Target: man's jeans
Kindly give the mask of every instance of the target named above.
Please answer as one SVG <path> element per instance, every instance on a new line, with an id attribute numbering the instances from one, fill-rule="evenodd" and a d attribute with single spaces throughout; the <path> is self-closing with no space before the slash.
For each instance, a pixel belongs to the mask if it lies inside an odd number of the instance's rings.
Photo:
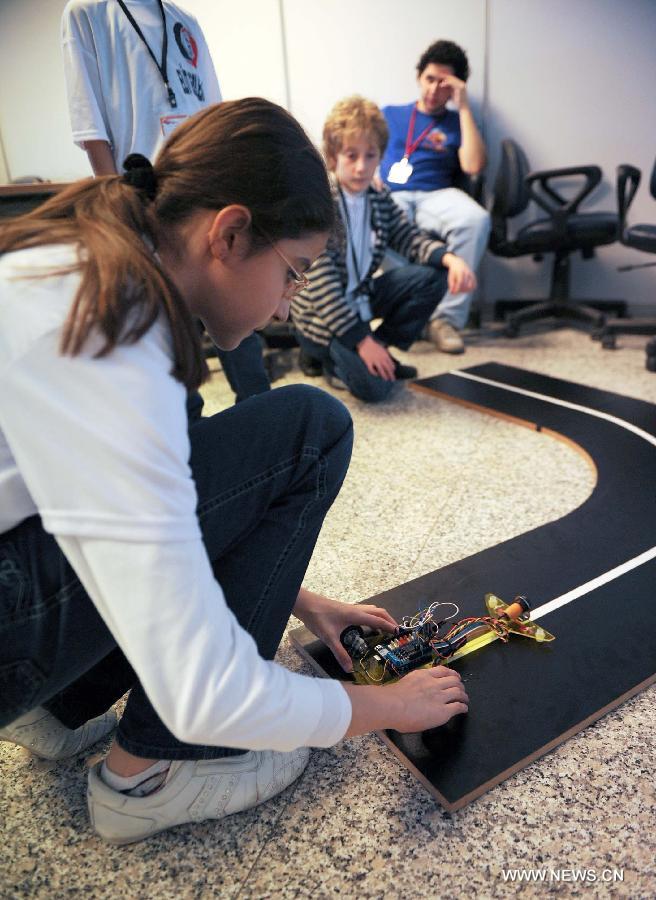
<path id="1" fill-rule="evenodd" d="M 446 269 L 437 269 L 424 265 L 406 265 L 391 270 L 374 279 L 370 304 L 374 318 L 381 318 L 382 322 L 373 333 L 377 340 L 386 346 L 395 346 L 405 351 L 418 339 L 446 286 Z M 356 350 L 347 348 L 334 338 L 328 346 L 320 345 L 298 333 L 297 338 L 302 349 L 311 356 L 321 360 L 326 370 L 343 381 L 352 394 L 365 402 L 381 402 L 388 397 L 395 383 L 371 374 Z"/>
<path id="2" fill-rule="evenodd" d="M 394 191 L 391 195 L 397 204 L 418 227 L 434 234 L 445 242 L 449 251 L 461 257 L 475 272 L 487 247 L 490 228 L 490 215 L 466 193 L 456 188 L 447 188 L 434 191 Z M 473 293 L 453 294 L 447 291 L 435 309 L 432 318 L 440 317 L 448 320 L 456 329 L 462 329 L 467 323 Z"/>
<path id="3" fill-rule="evenodd" d="M 190 425 L 191 454 L 190 463 L 198 494 L 198 513 L 203 539 L 216 576 L 239 623 L 254 637 L 261 655 L 268 660 L 274 656 L 295 601 L 325 515 L 338 492 L 349 464 L 353 426 L 344 405 L 319 389 L 298 384 L 271 391 Z M 159 719 L 134 675 L 51 534 L 44 531 L 36 515 L 0 537 L 0 726 L 36 706 L 44 705 L 71 728 L 101 712 L 132 686 L 117 735 L 120 746 L 138 756 L 171 759 L 216 758 L 240 752 L 224 748 L 187 745 L 174 738 Z"/>

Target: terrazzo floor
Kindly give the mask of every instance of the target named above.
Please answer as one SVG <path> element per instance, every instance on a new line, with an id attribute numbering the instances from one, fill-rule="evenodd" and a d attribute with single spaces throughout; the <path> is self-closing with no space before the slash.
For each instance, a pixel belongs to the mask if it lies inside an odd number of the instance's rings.
<path id="1" fill-rule="evenodd" d="M 316 750 L 302 779 L 268 804 L 220 822 L 183 827 L 128 848 L 107 847 L 89 830 L 85 804 L 85 769 L 90 753 L 64 763 L 41 763 L 13 745 L 0 744 L 0 808 L 1 812 L 0 897 L 230 898 L 428 898 L 572 896 L 648 898 L 656 897 L 656 686 L 651 687 L 455 815 L 446 814 L 374 735 L 347 741 L 329 750 Z M 561 516 L 583 502 L 594 486 L 594 473 L 581 455 L 560 441 L 463 407 L 400 388 L 386 405 L 370 408 L 338 391 L 354 417 L 356 432 L 353 460 L 344 487 L 326 521 L 305 582 L 309 587 L 353 603 Z M 538 329 L 511 341 L 488 333 L 470 335 L 465 356 L 448 358 L 422 342 L 400 358 L 417 366 L 421 377 L 489 361 L 519 366 L 656 403 L 656 375 L 644 369 L 644 337 L 620 337 L 617 351 L 604 351 L 582 331 Z M 207 415 L 231 404 L 233 396 L 218 370 L 204 390 Z M 293 670 L 311 672 L 286 640 L 278 659 Z M 294 366 L 275 385 L 304 381 L 322 385 L 322 380 L 304 378 Z M 545 881 L 511 882 L 509 870 L 529 870 Z M 282 362 L 294 364 L 292 350 Z"/>

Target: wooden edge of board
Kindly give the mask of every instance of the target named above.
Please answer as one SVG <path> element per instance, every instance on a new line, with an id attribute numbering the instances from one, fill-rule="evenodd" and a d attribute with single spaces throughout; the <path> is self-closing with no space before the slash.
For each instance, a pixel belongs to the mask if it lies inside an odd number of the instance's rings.
<path id="1" fill-rule="evenodd" d="M 413 764 L 384 731 L 374 732 L 389 748 L 405 768 L 409 770 L 425 788 L 440 804 L 449 813 L 457 812 L 507 779 L 521 771 L 595 722 L 656 682 L 656 673 L 630 689 L 529 755 L 523 758 L 510 767 L 463 796 L 454 801 L 449 801 Z M 291 631 L 289 638 L 301 656 L 324 678 L 329 677 L 307 650 L 305 645 Z"/>
<path id="2" fill-rule="evenodd" d="M 422 393 L 480 412 L 522 427 L 530 429 L 560 441 L 579 453 L 585 460 L 590 467 L 597 480 L 598 472 L 597 467 L 592 457 L 583 447 L 567 436 L 550 428 L 540 426 L 534 422 L 504 413 L 468 400 L 461 399 L 445 392 L 438 391 L 433 388 L 413 382 L 409 386 L 412 390 Z"/>
<path id="3" fill-rule="evenodd" d="M 488 791 L 559 746 L 595 722 L 656 682 L 656 673 L 630 689 L 546 744 L 474 790 L 448 805 L 448 812 L 455 811 L 467 805 Z M 441 803 L 441 795 L 423 779 L 422 781 Z"/>

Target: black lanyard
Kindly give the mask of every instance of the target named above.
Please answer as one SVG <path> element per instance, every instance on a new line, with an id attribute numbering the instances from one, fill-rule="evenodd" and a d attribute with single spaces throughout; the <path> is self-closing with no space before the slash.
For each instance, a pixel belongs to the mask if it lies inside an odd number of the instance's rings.
<path id="1" fill-rule="evenodd" d="M 140 27 L 125 4 L 124 0 L 117 0 L 121 8 L 135 31 L 142 41 L 159 71 L 167 90 L 169 103 L 172 108 L 177 108 L 177 100 L 174 92 L 169 83 L 167 72 L 167 60 L 168 40 L 165 13 L 162 0 L 157 0 L 161 12 L 163 27 L 163 35 L 161 57 L 161 62 L 158 62 Z"/>
<path id="2" fill-rule="evenodd" d="M 346 220 L 346 226 L 347 237 L 358 284 L 357 285 L 358 289 L 361 286 L 362 282 L 359 266 L 354 244 L 354 238 L 349 214 L 345 197 L 340 185 L 338 187 Z M 367 227 L 367 198 L 365 194 L 364 222 L 363 235 L 361 242 L 362 246 L 362 256 L 364 256 L 364 251 L 366 244 L 368 230 Z"/>

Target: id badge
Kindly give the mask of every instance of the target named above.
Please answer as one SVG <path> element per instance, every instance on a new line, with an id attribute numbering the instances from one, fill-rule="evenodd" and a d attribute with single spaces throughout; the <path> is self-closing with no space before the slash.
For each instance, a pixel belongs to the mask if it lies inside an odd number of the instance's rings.
<path id="1" fill-rule="evenodd" d="M 360 294 L 354 297 L 354 305 L 361 320 L 367 322 L 371 320 L 373 316 L 368 295 Z"/>
<path id="2" fill-rule="evenodd" d="M 413 167 L 409 162 L 406 156 L 399 161 L 393 164 L 390 169 L 387 180 L 392 183 L 399 184 L 406 184 L 410 177 L 413 171 Z"/>
<path id="3" fill-rule="evenodd" d="M 165 139 L 173 132 L 178 125 L 185 120 L 189 116 L 182 114 L 171 114 L 160 117 L 160 126 L 162 135 Z"/>

